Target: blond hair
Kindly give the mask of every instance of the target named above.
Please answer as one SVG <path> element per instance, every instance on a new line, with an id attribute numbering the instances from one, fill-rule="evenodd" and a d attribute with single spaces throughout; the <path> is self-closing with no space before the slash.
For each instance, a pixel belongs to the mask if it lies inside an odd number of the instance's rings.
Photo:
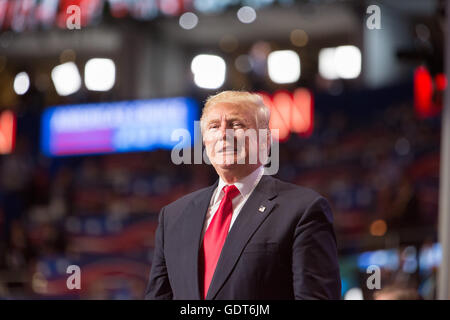
<path id="1" fill-rule="evenodd" d="M 203 133 L 203 131 L 205 116 L 211 107 L 218 103 L 230 103 L 254 109 L 256 119 L 257 129 L 269 129 L 270 109 L 265 105 L 261 96 L 255 93 L 251 93 L 246 91 L 241 91 L 227 90 L 219 93 L 208 97 L 205 103 L 200 120 L 201 128 Z"/>

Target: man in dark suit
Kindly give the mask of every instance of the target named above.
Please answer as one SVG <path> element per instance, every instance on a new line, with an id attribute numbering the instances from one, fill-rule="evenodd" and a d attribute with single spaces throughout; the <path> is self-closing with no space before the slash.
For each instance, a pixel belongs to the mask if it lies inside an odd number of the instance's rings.
<path id="1" fill-rule="evenodd" d="M 253 161 L 256 149 L 267 155 L 271 132 L 264 138 L 246 133 L 262 129 L 268 131 L 270 114 L 259 95 L 246 92 L 226 91 L 209 98 L 205 105 L 201 119 L 201 129 L 207 154 L 219 177 L 214 185 L 189 194 L 166 206 L 160 212 L 149 282 L 145 294 L 146 299 L 339 299 L 341 287 L 332 212 L 327 200 L 315 191 L 279 180 L 264 174 L 263 160 L 260 152 Z"/>

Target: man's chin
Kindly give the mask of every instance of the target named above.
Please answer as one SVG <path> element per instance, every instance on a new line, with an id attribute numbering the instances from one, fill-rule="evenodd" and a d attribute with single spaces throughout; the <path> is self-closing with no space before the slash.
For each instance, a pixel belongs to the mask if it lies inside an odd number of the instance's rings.
<path id="1" fill-rule="evenodd" d="M 239 165 L 235 163 L 220 163 L 222 164 L 218 164 L 215 166 L 223 170 L 229 170 L 237 167 Z"/>
<path id="2" fill-rule="evenodd" d="M 238 159 L 236 155 L 228 157 L 224 158 L 226 159 L 221 159 L 218 161 L 214 163 L 215 167 L 218 167 L 222 169 L 230 169 L 238 167 L 236 166 L 241 166 L 246 164 L 245 161 L 240 160 Z M 243 162 L 241 163 L 239 163 L 239 161 Z"/>

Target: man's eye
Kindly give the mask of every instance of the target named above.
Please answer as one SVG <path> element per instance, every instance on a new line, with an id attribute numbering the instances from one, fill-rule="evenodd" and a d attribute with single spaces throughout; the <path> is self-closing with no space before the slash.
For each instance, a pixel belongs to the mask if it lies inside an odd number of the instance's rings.
<path id="1" fill-rule="evenodd" d="M 208 128 L 211 129 L 217 128 L 219 126 L 216 124 L 211 124 L 211 126 L 210 124 Z"/>
<path id="2" fill-rule="evenodd" d="M 242 127 L 242 124 L 238 122 L 234 122 L 236 123 L 233 123 L 233 127 Z"/>

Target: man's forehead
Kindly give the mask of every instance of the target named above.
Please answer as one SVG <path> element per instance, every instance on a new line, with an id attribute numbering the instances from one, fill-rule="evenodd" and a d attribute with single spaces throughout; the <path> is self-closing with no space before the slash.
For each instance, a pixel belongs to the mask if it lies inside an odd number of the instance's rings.
<path id="1" fill-rule="evenodd" d="M 245 114 L 237 112 L 219 112 L 215 113 L 211 113 L 207 115 L 208 120 L 219 119 L 223 118 L 228 119 L 241 118 L 245 118 L 246 116 Z"/>
<path id="2" fill-rule="evenodd" d="M 213 105 L 206 115 L 208 119 L 217 118 L 223 118 L 221 117 L 229 118 L 236 117 L 243 118 L 248 117 L 253 115 L 247 107 L 240 105 L 229 103 L 218 103 Z"/>

